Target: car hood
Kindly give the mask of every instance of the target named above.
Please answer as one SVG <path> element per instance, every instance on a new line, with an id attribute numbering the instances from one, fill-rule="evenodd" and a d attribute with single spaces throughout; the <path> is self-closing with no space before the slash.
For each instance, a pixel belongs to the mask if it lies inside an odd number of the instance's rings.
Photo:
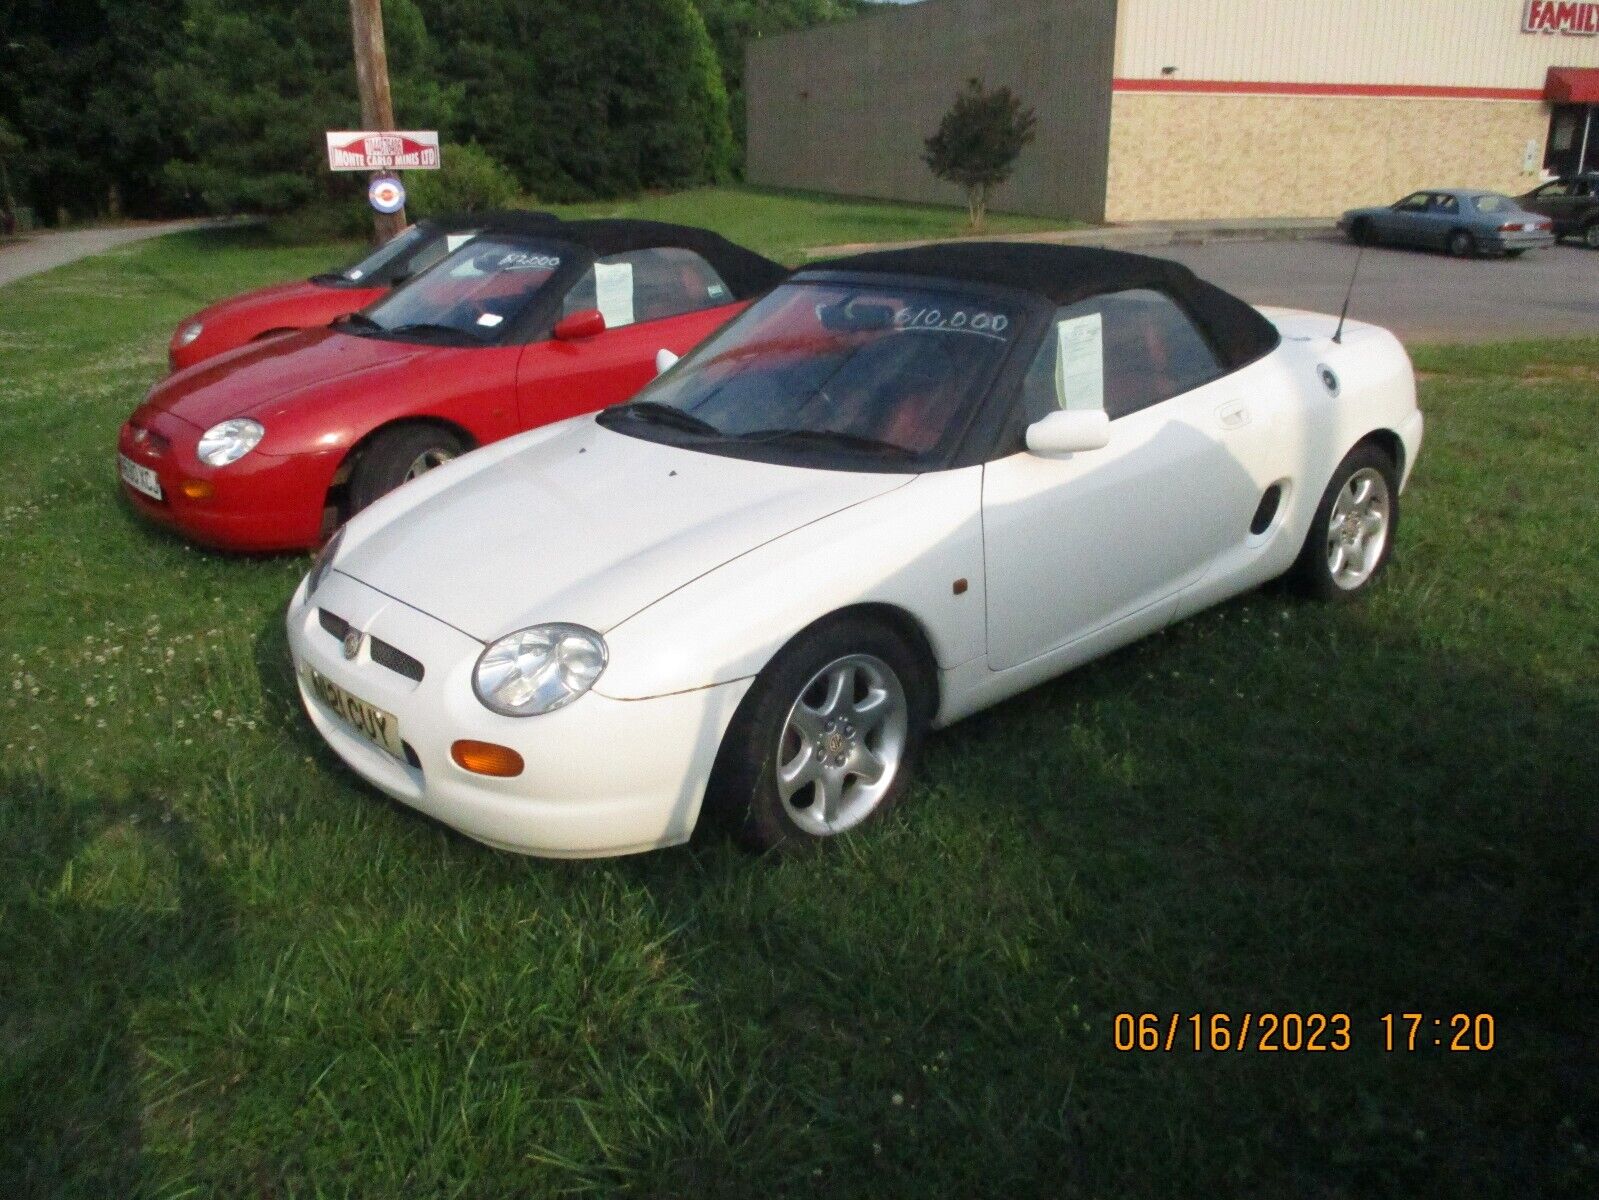
<path id="1" fill-rule="evenodd" d="M 145 404 L 203 429 L 227 419 L 244 416 L 260 408 L 344 380 L 415 365 L 416 360 L 436 351 L 436 347 L 349 335 L 330 328 L 314 328 L 247 345 L 171 375 L 152 390 Z"/>
<path id="2" fill-rule="evenodd" d="M 909 482 L 914 475 L 827 471 L 748 461 L 669 446 L 606 430 L 591 419 L 582 419 L 482 452 L 494 461 L 473 471 L 473 454 L 441 471 L 451 482 L 409 505 L 403 488 L 351 526 L 358 538 L 337 559 L 336 569 L 483 642 L 538 623 L 563 620 L 606 632 L 663 596 L 763 543 Z M 381 520 L 375 529 L 364 529 L 368 517 Z M 432 479 L 412 486 L 425 493 Z"/>
<path id="3" fill-rule="evenodd" d="M 188 321 L 213 322 L 251 315 L 261 310 L 278 308 L 286 304 L 297 304 L 324 300 L 331 289 L 306 281 L 295 281 L 261 288 L 222 300 L 207 307 L 194 314 Z"/>

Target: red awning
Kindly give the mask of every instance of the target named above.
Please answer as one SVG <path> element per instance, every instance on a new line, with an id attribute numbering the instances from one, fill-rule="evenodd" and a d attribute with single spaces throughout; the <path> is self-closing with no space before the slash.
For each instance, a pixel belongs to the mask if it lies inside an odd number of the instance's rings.
<path id="1" fill-rule="evenodd" d="M 1599 68 L 1566 68 L 1550 67 L 1547 73 L 1543 98 L 1553 103 L 1599 103 Z"/>

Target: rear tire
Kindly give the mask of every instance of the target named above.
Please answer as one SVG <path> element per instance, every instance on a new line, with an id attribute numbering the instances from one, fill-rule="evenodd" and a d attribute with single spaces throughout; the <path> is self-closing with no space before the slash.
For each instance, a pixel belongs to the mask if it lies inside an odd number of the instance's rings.
<path id="1" fill-rule="evenodd" d="M 1512 259 L 1520 258 L 1525 252 L 1524 248 L 1510 249 L 1505 251 L 1505 257 Z"/>
<path id="2" fill-rule="evenodd" d="M 1589 221 L 1582 231 L 1582 240 L 1589 249 L 1599 250 L 1599 217 Z"/>
<path id="3" fill-rule="evenodd" d="M 850 614 L 812 627 L 786 646 L 759 674 L 725 734 L 707 791 L 706 816 L 749 849 L 789 854 L 813 852 L 841 833 L 878 819 L 900 801 L 917 764 L 933 712 L 933 686 L 919 654 L 894 629 L 870 617 Z"/>
<path id="4" fill-rule="evenodd" d="M 1473 235 L 1465 230 L 1456 230 L 1450 234 L 1447 245 L 1449 253 L 1455 257 L 1466 258 L 1475 257 L 1477 253 L 1477 242 Z"/>
<path id="5" fill-rule="evenodd" d="M 1397 467 L 1386 451 L 1368 442 L 1354 448 L 1337 467 L 1319 503 L 1304 544 L 1288 578 L 1298 591 L 1312 598 L 1333 603 L 1353 600 L 1379 576 L 1390 558 L 1399 519 L 1399 481 Z"/>
<path id="6" fill-rule="evenodd" d="M 354 515 L 402 484 L 470 450 L 459 435 L 435 425 L 411 424 L 380 431 L 361 452 L 349 479 L 347 517 Z"/>

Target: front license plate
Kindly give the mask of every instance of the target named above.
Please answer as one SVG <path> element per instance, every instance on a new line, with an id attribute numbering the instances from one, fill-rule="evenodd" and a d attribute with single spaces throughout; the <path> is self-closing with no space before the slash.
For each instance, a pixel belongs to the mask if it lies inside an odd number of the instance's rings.
<path id="1" fill-rule="evenodd" d="M 304 676 L 309 687 L 320 700 L 357 733 L 376 744 L 401 761 L 406 761 L 404 747 L 399 734 L 397 717 L 358 698 L 309 667 L 303 667 Z"/>
<path id="2" fill-rule="evenodd" d="M 157 500 L 163 499 L 163 491 L 156 473 L 152 470 L 134 462 L 125 456 L 118 454 L 119 473 L 122 480 L 134 489 L 145 495 Z"/>

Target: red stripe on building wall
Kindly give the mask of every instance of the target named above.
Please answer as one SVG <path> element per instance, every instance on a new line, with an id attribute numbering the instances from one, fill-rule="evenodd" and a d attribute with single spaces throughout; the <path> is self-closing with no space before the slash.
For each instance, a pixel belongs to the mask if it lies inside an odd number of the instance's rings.
<path id="1" fill-rule="evenodd" d="M 1169 78 L 1147 79 L 1115 78 L 1112 91 L 1127 92 L 1309 96 L 1386 98 L 1421 98 L 1535 101 L 1544 99 L 1543 89 L 1491 88 L 1418 85 L 1363 84 L 1330 84 L 1295 82 L 1200 80 Z"/>

